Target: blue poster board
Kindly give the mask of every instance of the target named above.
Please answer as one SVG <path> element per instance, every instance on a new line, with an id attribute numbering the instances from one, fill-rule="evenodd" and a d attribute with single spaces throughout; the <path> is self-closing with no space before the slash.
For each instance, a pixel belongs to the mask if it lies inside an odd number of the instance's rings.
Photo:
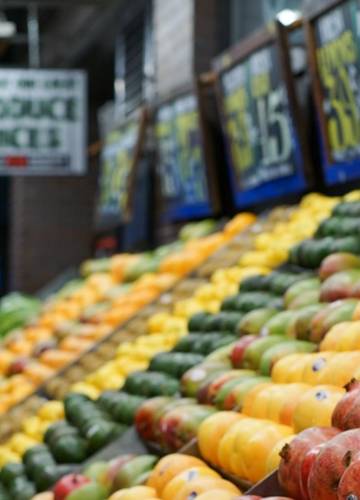
<path id="1" fill-rule="evenodd" d="M 276 37 L 270 35 L 260 37 L 259 43 L 250 39 L 240 43 L 237 51 L 240 55 L 223 59 L 218 63 L 219 101 L 230 168 L 231 183 L 236 207 L 241 208 L 260 203 L 289 194 L 303 192 L 306 188 L 305 163 L 299 131 L 289 97 L 289 86 L 292 82 L 287 81 L 283 73 L 284 58 L 289 56 L 283 53 Z"/>
<path id="2" fill-rule="evenodd" d="M 309 32 L 309 53 L 313 66 L 313 84 L 316 101 L 321 132 L 320 142 L 324 181 L 329 186 L 348 182 L 360 178 L 360 23 L 358 2 L 354 0 L 348 0 L 338 3 L 330 8 L 322 9 L 311 17 L 308 24 Z"/>
<path id="3" fill-rule="evenodd" d="M 131 216 L 135 194 L 134 189 L 134 185 L 137 166 L 140 160 L 145 141 L 145 132 L 147 124 L 147 109 L 142 109 L 134 116 L 129 118 L 109 133 L 104 142 L 101 153 L 101 167 L 99 183 L 98 212 L 100 219 L 104 219 L 112 220 L 119 224 L 128 220 Z"/>
<path id="4" fill-rule="evenodd" d="M 199 122 L 199 113 L 197 99 L 193 93 L 188 93 L 177 97 L 159 106 L 156 116 L 156 134 L 158 149 L 158 169 L 161 185 L 161 194 L 164 205 L 163 218 L 167 221 L 185 220 L 209 216 L 213 211 L 210 194 L 209 179 L 204 158 L 202 139 Z"/>

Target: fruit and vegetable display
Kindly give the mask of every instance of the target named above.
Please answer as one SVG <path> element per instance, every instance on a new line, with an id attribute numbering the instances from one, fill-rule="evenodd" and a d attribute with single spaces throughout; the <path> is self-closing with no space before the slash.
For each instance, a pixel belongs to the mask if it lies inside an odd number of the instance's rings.
<path id="1" fill-rule="evenodd" d="M 360 498 L 359 484 L 360 362 L 360 240 L 356 230 L 360 215 L 360 193 L 354 192 L 340 199 L 313 194 L 305 197 L 297 206 L 279 208 L 255 220 L 250 214 L 240 214 L 219 233 L 193 240 L 164 257 L 155 275 L 153 268 L 134 281 L 123 275 L 116 283 L 125 311 L 130 295 L 164 279 L 168 285 L 158 287 L 150 302 L 141 299 L 122 328 L 115 329 L 101 308 L 105 293 L 114 288 L 111 260 L 87 263 L 83 270 L 87 282 L 102 290 L 93 315 L 56 319 L 56 328 L 42 324 L 41 329 L 57 332 L 61 342 L 87 338 L 88 348 L 77 351 L 76 361 L 54 367 L 49 381 L 43 380 L 43 391 L 27 412 L 7 413 L 16 417 L 3 434 L 0 422 L 0 476 L 3 498 L 50 500 L 161 498 L 168 499 L 264 499 L 263 490 L 247 490 L 278 469 L 276 488 L 266 490 L 267 498 L 303 500 Z M 181 254 L 210 241 L 218 241 L 191 269 L 177 271 Z M 29 356 L 18 356 L 25 366 L 6 374 L 2 383 L 28 381 L 26 369 Z M 140 455 L 122 447 L 125 437 L 133 430 L 148 453 Z M 66 304 L 79 285 L 73 283 L 56 300 Z M 86 337 L 86 329 L 108 329 L 103 335 Z M 21 331 L 41 327 L 33 321 Z M 50 312 L 43 306 L 38 319 Z M 135 263 L 138 256 L 121 256 Z M 58 347 L 43 348 L 45 353 Z"/>
<path id="2" fill-rule="evenodd" d="M 82 353 L 90 351 L 96 342 L 108 337 L 113 330 L 132 317 L 147 304 L 151 303 L 161 294 L 173 286 L 180 278 L 207 259 L 209 255 L 233 238 L 234 234 L 244 229 L 255 220 L 253 215 L 245 213 L 238 216 L 220 231 L 207 234 L 214 229 L 214 224 L 207 221 L 183 229 L 180 241 L 159 248 L 152 253 L 137 255 L 120 254 L 105 261 L 86 262 L 82 267 L 83 279 L 71 281 L 61 290 L 42 304 L 16 295 L 7 297 L 0 306 L 0 332 L 11 327 L 17 329 L 10 332 L 0 349 L 0 373 L 2 380 L 0 391 L 0 415 L 33 392 L 36 388 L 55 375 L 57 371 L 74 362 Z M 30 320 L 24 327 L 20 328 L 25 318 Z"/>

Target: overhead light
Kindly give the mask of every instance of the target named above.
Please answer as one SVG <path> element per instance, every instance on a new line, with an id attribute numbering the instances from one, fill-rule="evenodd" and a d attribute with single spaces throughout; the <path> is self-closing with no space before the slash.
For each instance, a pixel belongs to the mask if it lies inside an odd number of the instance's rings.
<path id="1" fill-rule="evenodd" d="M 17 31 L 16 24 L 8 20 L 4 13 L 0 11 L 0 38 L 9 38 L 13 37 L 16 33 Z"/>
<path id="2" fill-rule="evenodd" d="M 289 26 L 299 19 L 301 15 L 300 11 L 296 10 L 288 9 L 283 9 L 277 14 L 277 18 L 281 24 L 285 26 Z"/>

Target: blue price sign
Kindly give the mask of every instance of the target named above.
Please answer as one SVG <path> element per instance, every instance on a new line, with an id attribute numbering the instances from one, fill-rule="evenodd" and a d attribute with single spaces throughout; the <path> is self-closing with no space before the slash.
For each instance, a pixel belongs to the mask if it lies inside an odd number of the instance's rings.
<path id="1" fill-rule="evenodd" d="M 229 158 L 232 186 L 237 207 L 247 206 L 286 194 L 300 192 L 306 187 L 302 146 L 294 114 L 294 108 L 298 109 L 297 102 L 290 103 L 289 88 L 293 83 L 290 69 L 286 78 L 282 68 L 286 62 L 290 68 L 289 57 L 287 53 L 288 47 L 283 47 L 275 34 L 264 32 L 242 42 L 233 49 L 235 56 L 224 57 L 215 63 L 218 73 L 220 110 L 223 120 L 223 127 Z M 284 33 L 284 28 L 279 26 L 279 32 Z M 292 94 L 293 101 L 296 96 Z"/>
<path id="2" fill-rule="evenodd" d="M 165 216 L 171 220 L 205 216 L 209 215 L 212 211 L 210 198 L 208 181 L 199 125 L 199 115 L 197 101 L 194 95 L 189 94 L 177 98 L 161 106 L 157 113 L 156 133 L 158 145 L 159 158 L 158 167 L 161 180 L 161 192 L 166 205 Z"/>

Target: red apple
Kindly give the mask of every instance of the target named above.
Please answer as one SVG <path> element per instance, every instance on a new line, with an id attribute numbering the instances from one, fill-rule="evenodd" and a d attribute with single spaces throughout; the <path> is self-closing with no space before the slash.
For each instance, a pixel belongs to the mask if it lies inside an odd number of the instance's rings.
<path id="1" fill-rule="evenodd" d="M 310 500 L 337 500 L 337 489 L 341 478 L 346 469 L 360 451 L 360 429 L 356 430 L 351 430 L 340 433 L 326 443 L 316 458 L 309 475 L 308 484 L 308 489 Z"/>
<path id="2" fill-rule="evenodd" d="M 340 431 L 334 428 L 314 427 L 305 430 L 300 433 L 288 444 L 284 446 L 280 453 L 281 459 L 278 474 L 279 483 L 286 493 L 297 499 L 301 499 L 301 468 L 303 459 L 310 450 L 336 436 Z"/>
<path id="3" fill-rule="evenodd" d="M 257 336 L 253 335 L 246 335 L 239 340 L 238 340 L 234 346 L 230 357 L 232 364 L 234 368 L 241 368 L 242 366 L 244 356 L 246 348 L 254 341 L 259 338 Z"/>
<path id="4" fill-rule="evenodd" d="M 84 475 L 78 474 L 69 474 L 62 477 L 55 485 L 53 489 L 54 495 L 54 500 L 65 500 L 68 495 L 73 491 L 92 481 Z"/>
<path id="5" fill-rule="evenodd" d="M 342 476 L 338 487 L 337 496 L 337 500 L 359 500 L 360 498 L 360 457 L 359 454 L 345 471 Z"/>
<path id="6" fill-rule="evenodd" d="M 7 373 L 8 376 L 10 376 L 22 373 L 28 365 L 30 361 L 30 359 L 25 357 L 19 357 L 12 362 L 8 368 Z"/>
<path id="7" fill-rule="evenodd" d="M 354 379 L 353 378 L 345 387 L 347 391 L 345 395 L 341 399 L 336 406 L 332 415 L 332 425 L 342 430 L 347 430 L 351 428 L 356 428 L 360 427 L 360 382 Z"/>

